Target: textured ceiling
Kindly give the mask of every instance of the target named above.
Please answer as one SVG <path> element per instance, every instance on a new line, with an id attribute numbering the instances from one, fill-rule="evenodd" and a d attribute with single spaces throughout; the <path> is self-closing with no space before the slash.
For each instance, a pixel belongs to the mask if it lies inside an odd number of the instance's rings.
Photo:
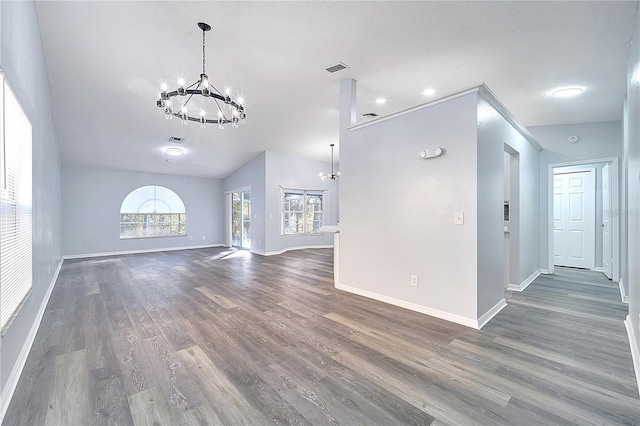
<path id="1" fill-rule="evenodd" d="M 69 165 L 223 178 L 264 149 L 320 160 L 330 161 L 329 143 L 338 143 L 338 103 L 339 81 L 344 78 L 358 79 L 358 119 L 364 121 L 363 113 L 373 112 L 383 115 L 427 101 L 422 91 L 433 87 L 437 96 L 484 81 L 505 105 L 526 126 L 620 120 L 626 85 L 626 63 L 638 2 L 167 2 L 41 2 L 37 6 L 49 78 L 54 115 L 64 164 Z M 207 74 L 216 86 L 230 85 L 246 97 L 248 123 L 238 129 L 181 125 L 178 120 L 166 120 L 154 105 L 161 80 L 173 84 L 178 73 L 195 82 L 201 70 L 201 33 L 195 23 L 206 21 L 214 28 L 207 35 Z M 169 135 L 185 137 L 186 155 L 168 164 L 164 150 Z M 580 97 L 561 99 L 551 98 L 548 91 L 568 84 L 587 88 Z M 331 75 L 323 69 L 341 60 L 351 68 Z M 388 99 L 384 106 L 374 103 L 379 96 Z"/>

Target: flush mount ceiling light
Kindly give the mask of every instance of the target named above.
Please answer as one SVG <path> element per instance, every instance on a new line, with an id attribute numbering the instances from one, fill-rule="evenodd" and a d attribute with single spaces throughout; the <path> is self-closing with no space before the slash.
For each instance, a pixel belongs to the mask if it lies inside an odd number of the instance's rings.
<path id="1" fill-rule="evenodd" d="M 321 179 L 324 180 L 331 180 L 335 181 L 340 176 L 340 172 L 338 171 L 334 172 L 334 145 L 336 144 L 330 144 L 331 150 L 331 174 L 321 173 L 320 174 Z"/>
<path id="2" fill-rule="evenodd" d="M 423 90 L 423 95 L 426 96 L 432 96 L 436 93 L 435 89 L 430 88 Z"/>
<path id="3" fill-rule="evenodd" d="M 245 124 L 246 116 L 243 97 L 238 95 L 235 101 L 231 99 L 231 89 L 227 87 L 224 94 L 211 84 L 205 70 L 205 33 L 211 30 L 211 26 L 201 21 L 198 26 L 202 31 L 202 72 L 198 80 L 186 87 L 184 78 L 177 77 L 177 90 L 169 91 L 166 83 L 162 83 L 157 106 L 163 110 L 167 119 L 178 117 L 184 125 L 189 121 L 199 122 L 203 128 L 207 124 L 217 124 L 221 129 L 226 124 L 232 124 L 232 127 L 237 128 L 239 123 Z M 199 106 L 195 100 L 191 102 L 194 97 L 200 100 Z M 218 113 L 212 113 L 211 108 Z M 228 112 L 224 112 L 225 105 Z M 211 116 L 216 118 L 207 118 Z"/>
<path id="4" fill-rule="evenodd" d="M 377 98 L 375 102 L 380 105 L 384 104 L 386 103 L 386 99 L 382 98 Z"/>
<path id="5" fill-rule="evenodd" d="M 560 98 L 569 97 L 575 96 L 583 93 L 584 89 L 577 87 L 566 87 L 568 88 L 564 88 L 556 90 L 552 92 L 552 96 Z"/>
<path id="6" fill-rule="evenodd" d="M 170 147 L 165 150 L 165 154 L 174 157 L 178 157 L 184 155 L 184 151 L 180 148 L 174 147 Z"/>

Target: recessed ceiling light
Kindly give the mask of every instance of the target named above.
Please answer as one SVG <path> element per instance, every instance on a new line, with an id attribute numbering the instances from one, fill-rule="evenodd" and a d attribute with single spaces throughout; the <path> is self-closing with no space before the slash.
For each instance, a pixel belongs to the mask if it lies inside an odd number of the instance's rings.
<path id="1" fill-rule="evenodd" d="M 426 96 L 432 96 L 436 93 L 435 89 L 430 88 L 423 90 L 423 95 Z"/>
<path id="2" fill-rule="evenodd" d="M 583 93 L 584 89 L 576 87 L 567 87 L 569 88 L 564 88 L 553 91 L 552 94 L 553 97 L 570 97 L 578 95 Z"/>
<path id="3" fill-rule="evenodd" d="M 170 147 L 165 150 L 165 154 L 174 157 L 178 157 L 184 155 L 184 151 L 180 148 L 174 147 Z"/>
<path id="4" fill-rule="evenodd" d="M 384 104 L 386 103 L 386 99 L 382 98 L 377 98 L 375 102 L 380 105 Z"/>

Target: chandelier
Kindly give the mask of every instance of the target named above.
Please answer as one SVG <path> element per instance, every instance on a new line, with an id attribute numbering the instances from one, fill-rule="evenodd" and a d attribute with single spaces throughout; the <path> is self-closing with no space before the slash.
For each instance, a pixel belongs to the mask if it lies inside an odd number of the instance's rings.
<path id="1" fill-rule="evenodd" d="M 339 170 L 334 173 L 334 144 L 330 144 L 331 150 L 331 174 L 323 173 L 319 174 L 322 180 L 337 180 L 340 175 L 340 174 Z"/>
<path id="2" fill-rule="evenodd" d="M 222 129 L 226 123 L 237 129 L 239 123 L 245 124 L 246 116 L 243 96 L 238 96 L 235 101 L 231 99 L 231 89 L 227 87 L 224 94 L 211 84 L 205 70 L 205 33 L 211 30 L 211 26 L 201 21 L 198 26 L 202 31 L 202 72 L 199 79 L 190 85 L 186 86 L 184 78 L 177 77 L 177 89 L 173 91 L 168 91 L 168 86 L 163 81 L 157 105 L 165 114 L 165 118 L 169 119 L 176 117 L 180 119 L 182 123 L 186 125 L 188 121 L 199 122 L 203 128 L 208 124 L 216 124 Z M 204 102 L 206 99 L 214 100 L 218 116 L 210 117 L 204 107 Z M 195 102 L 190 103 L 194 96 L 201 97 L 202 103 L 200 109 L 193 105 Z M 228 112 L 223 111 L 225 105 Z"/>

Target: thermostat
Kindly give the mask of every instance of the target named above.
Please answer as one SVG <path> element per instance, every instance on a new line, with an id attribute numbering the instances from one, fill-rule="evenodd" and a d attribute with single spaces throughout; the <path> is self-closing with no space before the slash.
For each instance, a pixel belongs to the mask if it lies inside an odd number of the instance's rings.
<path id="1" fill-rule="evenodd" d="M 434 158 L 441 156 L 443 152 L 442 148 L 438 147 L 434 148 L 432 148 L 425 150 L 421 151 L 419 154 L 419 158 L 423 159 L 427 159 Z"/>

